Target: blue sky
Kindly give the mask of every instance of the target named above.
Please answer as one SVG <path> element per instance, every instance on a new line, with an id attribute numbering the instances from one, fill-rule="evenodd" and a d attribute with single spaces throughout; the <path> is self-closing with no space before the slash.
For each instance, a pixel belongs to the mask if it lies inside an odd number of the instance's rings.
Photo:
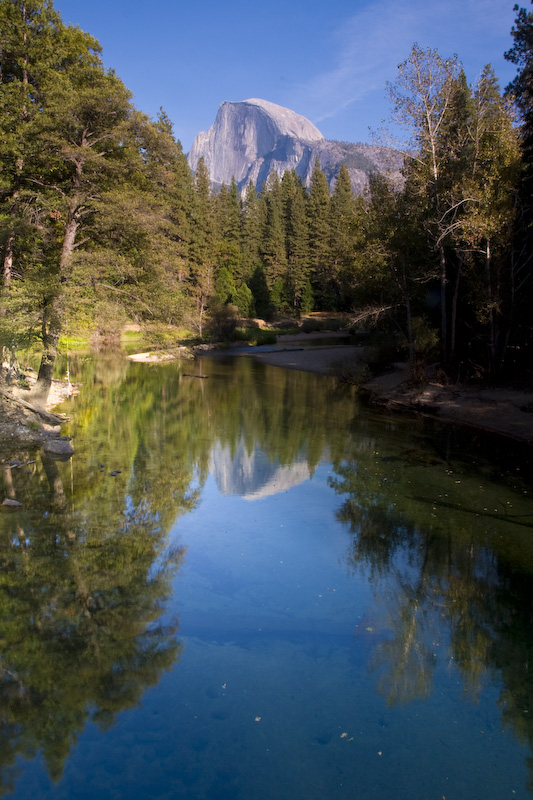
<path id="1" fill-rule="evenodd" d="M 515 16 L 513 0 L 274 0 L 256 4 L 251 0 L 206 0 L 202 3 L 161 0 L 55 0 L 55 6 L 65 22 L 74 23 L 97 38 L 102 46 L 104 63 L 115 71 L 133 93 L 136 106 L 154 118 L 162 105 L 174 125 L 175 132 L 187 153 L 197 132 L 210 128 L 221 102 L 256 97 L 283 105 L 309 118 L 328 139 L 371 142 L 371 133 L 388 121 L 390 108 L 385 83 L 395 79 L 397 65 L 408 56 L 413 43 L 437 49 L 443 58 L 457 54 L 471 83 L 475 82 L 485 64 L 491 63 L 503 87 L 513 78 L 516 68 L 502 57 L 512 43 L 510 32 Z"/>

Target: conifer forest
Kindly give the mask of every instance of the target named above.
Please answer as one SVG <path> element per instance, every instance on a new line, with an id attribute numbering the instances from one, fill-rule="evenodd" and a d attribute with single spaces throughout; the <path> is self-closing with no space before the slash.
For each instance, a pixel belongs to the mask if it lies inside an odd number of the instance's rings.
<path id="1" fill-rule="evenodd" d="M 133 106 L 131 93 L 115 73 L 104 68 L 99 43 L 88 33 L 63 23 L 51 0 L 0 0 L 0 341 L 5 359 L 30 346 L 41 356 L 39 382 L 49 383 L 62 335 L 78 331 L 112 333 L 129 321 L 178 327 L 201 339 L 208 335 L 210 320 L 222 310 L 244 318 L 298 318 L 312 311 L 347 312 L 359 329 L 383 332 L 410 361 L 436 361 L 449 376 L 466 380 L 525 382 L 531 379 L 532 332 L 533 38 L 533 13 L 517 6 L 506 58 L 517 66 L 513 84 L 503 88 L 488 64 L 475 85 L 469 86 L 459 60 L 414 45 L 388 88 L 392 116 L 405 133 L 403 183 L 398 187 L 379 174 L 371 175 L 368 192 L 355 197 L 345 166 L 331 191 L 318 162 L 306 187 L 294 171 L 271 175 L 264 186 L 249 185 L 242 194 L 235 183 L 213 190 L 203 161 L 194 175 L 164 109 L 152 120 Z"/>

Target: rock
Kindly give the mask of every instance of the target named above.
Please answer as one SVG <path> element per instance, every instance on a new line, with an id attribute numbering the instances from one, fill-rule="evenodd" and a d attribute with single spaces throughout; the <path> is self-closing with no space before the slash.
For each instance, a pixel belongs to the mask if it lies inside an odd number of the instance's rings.
<path id="1" fill-rule="evenodd" d="M 199 160 L 203 156 L 212 183 L 230 185 L 233 176 L 242 192 L 251 179 L 259 190 L 272 170 L 281 176 L 286 170 L 295 169 L 306 185 L 309 185 L 316 157 L 333 187 L 342 161 L 346 163 L 355 193 L 362 193 L 368 184 L 368 177 L 371 172 L 390 172 L 398 183 L 402 180 L 400 172 L 403 162 L 403 154 L 388 148 L 370 145 L 327 141 L 309 120 L 293 111 L 264 100 L 254 98 L 240 102 L 225 102 L 221 104 L 214 123 L 208 132 L 199 132 L 187 157 L 190 167 L 195 170 Z"/>
<path id="2" fill-rule="evenodd" d="M 74 453 L 74 449 L 68 437 L 62 437 L 58 438 L 48 439 L 44 444 L 44 450 L 47 455 L 56 458 L 70 458 Z"/>
<path id="3" fill-rule="evenodd" d="M 16 500 L 9 498 L 5 498 L 2 503 L 2 506 L 10 508 L 17 508 L 22 507 L 22 503 Z"/>

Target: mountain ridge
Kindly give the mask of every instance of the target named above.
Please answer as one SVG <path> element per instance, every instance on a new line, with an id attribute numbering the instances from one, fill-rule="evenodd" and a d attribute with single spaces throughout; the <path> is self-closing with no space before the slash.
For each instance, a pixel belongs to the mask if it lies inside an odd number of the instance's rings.
<path id="1" fill-rule="evenodd" d="M 189 166 L 195 172 L 200 157 L 204 159 L 213 186 L 228 185 L 234 177 L 242 192 L 251 180 L 258 189 L 265 183 L 271 171 L 275 171 L 281 177 L 286 170 L 295 169 L 305 185 L 309 186 L 314 165 L 317 158 L 332 190 L 342 162 L 347 165 L 354 193 L 359 194 L 365 191 L 371 174 L 376 172 L 389 175 L 394 183 L 402 182 L 403 155 L 399 152 L 383 146 L 327 140 L 313 123 L 290 109 L 259 98 L 251 98 L 244 101 L 226 101 L 220 104 L 214 123 L 208 131 L 198 132 L 188 155 Z"/>

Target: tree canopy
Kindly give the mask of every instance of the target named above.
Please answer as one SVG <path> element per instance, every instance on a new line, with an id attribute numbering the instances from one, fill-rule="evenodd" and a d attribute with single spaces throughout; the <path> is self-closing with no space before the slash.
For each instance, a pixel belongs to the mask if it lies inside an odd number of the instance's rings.
<path id="1" fill-rule="evenodd" d="M 344 311 L 367 324 L 373 319 L 413 361 L 435 358 L 450 375 L 500 379 L 528 363 L 531 334 L 529 307 L 531 296 L 531 50 L 533 14 L 517 7 L 512 46 L 505 56 L 517 65 L 517 75 L 503 96 L 490 64 L 470 87 L 457 57 L 447 58 L 415 44 L 389 87 L 393 115 L 406 131 L 404 184 L 389 184 L 386 175 L 372 177 L 368 193 L 355 197 L 346 165 L 341 165 L 332 191 L 318 160 L 306 187 L 294 172 L 272 173 L 263 187 L 249 185 L 241 197 L 236 183 L 214 190 L 202 159 L 193 175 L 164 110 L 153 121 L 134 107 L 129 90 L 101 61 L 99 44 L 88 34 L 64 23 L 50 0 L 3 0 L 0 7 L 0 341 L 4 361 L 32 342 L 42 355 L 36 393 L 46 397 L 62 332 L 90 330 L 105 341 L 117 336 L 125 321 L 178 325 L 203 338 L 209 313 L 227 303 L 242 316 L 287 314 L 298 317 L 311 311 Z"/>

